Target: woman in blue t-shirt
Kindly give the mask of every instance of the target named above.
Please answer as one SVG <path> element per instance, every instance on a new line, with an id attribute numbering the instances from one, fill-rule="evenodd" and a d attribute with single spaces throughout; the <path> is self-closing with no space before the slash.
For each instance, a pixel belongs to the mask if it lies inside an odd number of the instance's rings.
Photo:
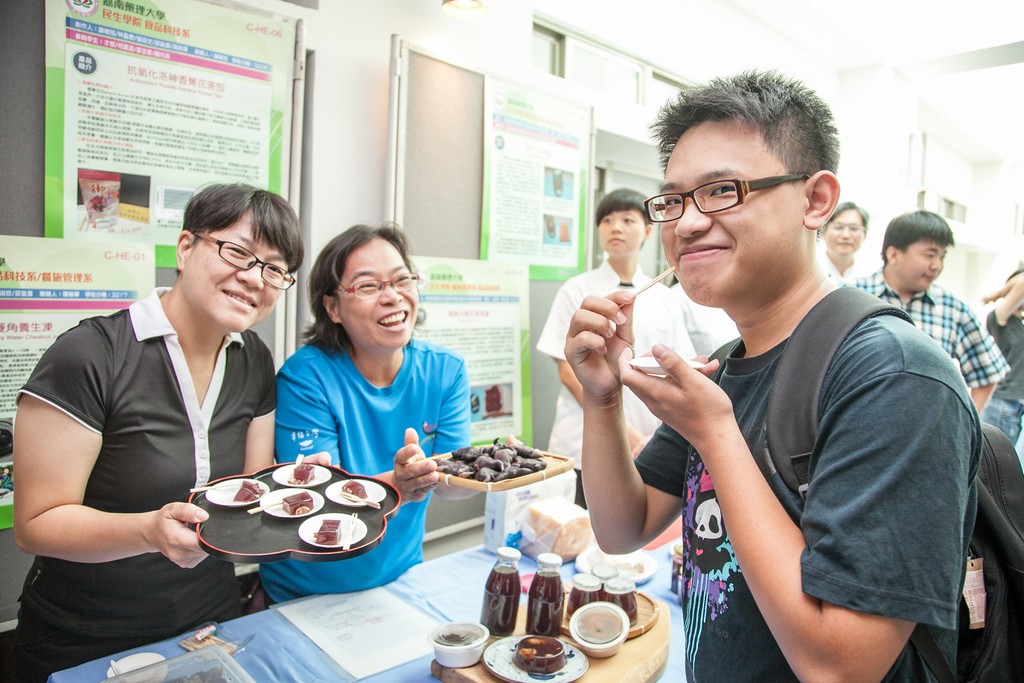
<path id="1" fill-rule="evenodd" d="M 306 345 L 286 360 L 277 377 L 276 449 L 278 462 L 292 462 L 300 455 L 327 451 L 335 464 L 349 472 L 378 477 L 394 485 L 402 495 L 403 507 L 389 523 L 383 543 L 371 552 L 344 562 L 320 563 L 285 561 L 260 566 L 263 589 L 275 603 L 310 594 L 364 590 L 392 581 L 421 559 L 427 500 L 432 490 L 447 498 L 469 497 L 474 491 L 441 484 L 430 454 L 447 452 L 470 445 L 470 390 L 465 360 L 450 349 L 412 339 L 419 312 L 419 289 L 423 281 L 411 262 L 406 235 L 392 224 L 376 227 L 357 224 L 335 238 L 320 253 L 310 275 L 309 294 L 314 320 L 305 334 Z"/>

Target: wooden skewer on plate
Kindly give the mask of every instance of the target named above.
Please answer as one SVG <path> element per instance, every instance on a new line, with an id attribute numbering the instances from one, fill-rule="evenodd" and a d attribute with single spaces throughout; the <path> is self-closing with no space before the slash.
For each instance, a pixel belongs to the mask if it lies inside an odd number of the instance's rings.
<path id="1" fill-rule="evenodd" d="M 259 505 L 246 511 L 251 515 L 266 510 L 273 509 L 284 506 L 284 500 L 265 506 Z"/>
<path id="2" fill-rule="evenodd" d="M 355 539 L 353 538 L 356 530 L 356 523 L 358 519 L 358 515 L 355 512 L 350 515 L 350 521 L 346 527 L 345 536 L 345 542 L 342 547 L 342 550 L 350 550 L 350 548 Z"/>
<path id="3" fill-rule="evenodd" d="M 365 505 L 375 509 L 380 509 L 380 504 L 367 498 L 363 498 L 339 488 L 337 493 L 340 497 L 351 502 L 365 504 Z"/>

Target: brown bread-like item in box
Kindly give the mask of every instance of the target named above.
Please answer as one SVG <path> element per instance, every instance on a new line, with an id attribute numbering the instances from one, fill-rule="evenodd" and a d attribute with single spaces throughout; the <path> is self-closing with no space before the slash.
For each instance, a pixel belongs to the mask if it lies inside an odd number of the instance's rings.
<path id="1" fill-rule="evenodd" d="M 536 558 L 540 553 L 549 552 L 557 554 L 566 562 L 573 560 L 590 545 L 593 538 L 592 526 L 587 512 L 580 507 L 560 496 L 554 496 L 535 501 L 527 507 L 524 528 L 528 526 L 531 533 L 524 533 L 524 538 L 520 543 L 520 549 L 529 556 Z"/>

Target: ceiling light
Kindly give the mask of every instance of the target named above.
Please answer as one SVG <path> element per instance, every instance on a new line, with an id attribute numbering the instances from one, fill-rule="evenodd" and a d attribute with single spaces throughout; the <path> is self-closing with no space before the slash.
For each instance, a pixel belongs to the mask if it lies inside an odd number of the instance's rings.
<path id="1" fill-rule="evenodd" d="M 486 10 L 486 6 L 484 0 L 442 0 L 442 10 L 446 13 L 452 16 L 463 17 L 470 17 L 482 15 Z"/>

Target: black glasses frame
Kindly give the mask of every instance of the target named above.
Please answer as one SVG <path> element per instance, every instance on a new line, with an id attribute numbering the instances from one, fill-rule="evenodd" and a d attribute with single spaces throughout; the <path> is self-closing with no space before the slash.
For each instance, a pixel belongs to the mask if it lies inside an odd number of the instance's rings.
<path id="1" fill-rule="evenodd" d="M 261 279 L 269 285 L 280 290 L 286 290 L 295 284 L 296 280 L 294 276 L 277 265 L 269 263 L 259 258 L 248 249 L 234 242 L 219 240 L 201 233 L 192 233 L 196 237 L 217 246 L 218 250 L 218 256 L 225 262 L 239 270 L 249 270 L 259 264 Z M 245 255 L 245 265 L 225 256 L 223 251 L 226 246 Z M 272 268 L 271 273 L 278 271 L 282 272 L 280 284 L 268 278 L 266 270 L 268 266 Z"/>
<path id="2" fill-rule="evenodd" d="M 663 223 L 677 220 L 682 217 L 685 207 L 685 199 L 689 198 L 696 208 L 703 214 L 711 214 L 727 210 L 743 203 L 746 195 L 754 191 L 771 188 L 792 181 L 809 179 L 809 174 L 787 174 L 776 176 L 766 177 L 753 180 L 729 179 L 722 179 L 703 184 L 688 192 L 676 193 L 666 193 L 649 198 L 644 203 L 645 212 L 650 222 L 655 223 Z M 697 193 L 704 188 L 714 185 L 721 185 L 725 183 L 732 183 L 736 190 L 735 202 L 727 206 L 709 210 L 703 208 L 697 198 Z M 671 198 L 678 203 L 671 205 L 679 207 L 679 215 L 668 218 L 655 218 L 652 207 L 655 202 L 661 201 L 667 204 L 666 198 Z"/>

